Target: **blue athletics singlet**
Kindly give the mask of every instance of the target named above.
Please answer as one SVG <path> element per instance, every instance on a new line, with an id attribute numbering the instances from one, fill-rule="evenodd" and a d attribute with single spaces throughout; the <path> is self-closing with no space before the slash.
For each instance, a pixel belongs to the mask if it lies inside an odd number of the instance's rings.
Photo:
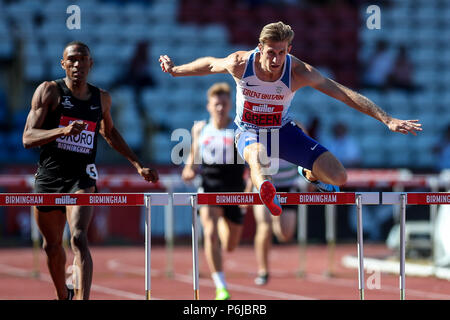
<path id="1" fill-rule="evenodd" d="M 276 81 L 270 82 L 263 81 L 258 78 L 255 73 L 255 64 L 256 54 L 260 51 L 256 48 L 251 54 L 246 64 L 244 75 L 241 80 L 237 83 L 236 90 L 236 112 L 235 123 L 243 131 L 250 129 L 256 130 L 263 129 L 274 129 L 279 128 L 291 121 L 288 111 L 292 100 L 295 94 L 291 89 L 291 56 L 287 55 L 280 78 Z"/>
<path id="2" fill-rule="evenodd" d="M 315 160 L 327 149 L 317 142 L 304 134 L 302 130 L 295 124 L 289 113 L 290 104 L 295 94 L 291 89 L 291 80 L 292 57 L 288 54 L 286 58 L 280 78 L 272 82 L 261 81 L 255 74 L 255 60 L 259 50 L 255 49 L 248 58 L 242 79 L 237 82 L 236 89 L 236 113 L 235 122 L 239 129 L 236 136 L 236 143 L 239 154 L 243 157 L 245 148 L 254 143 L 263 143 L 266 147 L 268 156 L 283 159 L 296 165 L 311 169 Z M 267 135 L 262 134 L 265 128 Z M 272 136 L 274 141 L 272 144 Z"/>

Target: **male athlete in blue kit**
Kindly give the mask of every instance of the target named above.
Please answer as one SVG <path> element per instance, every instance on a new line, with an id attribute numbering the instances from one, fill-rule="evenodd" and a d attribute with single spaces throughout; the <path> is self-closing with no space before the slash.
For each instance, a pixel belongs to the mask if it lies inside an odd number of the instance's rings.
<path id="1" fill-rule="evenodd" d="M 421 131 L 421 125 L 418 120 L 400 120 L 389 115 L 366 97 L 322 75 L 312 66 L 289 54 L 294 33 L 290 26 L 280 22 L 265 25 L 260 34 L 257 49 L 250 51 L 237 51 L 224 58 L 204 57 L 187 64 L 176 66 L 168 56 L 162 54 L 159 59 L 162 70 L 174 76 L 196 76 L 218 73 L 230 73 L 236 82 L 236 113 L 235 122 L 239 128 L 236 138 L 236 143 L 240 154 L 249 165 L 253 184 L 258 188 L 261 199 L 273 215 L 280 215 L 282 211 L 276 195 L 276 190 L 270 180 L 270 176 L 267 172 L 267 165 L 261 160 L 271 153 L 270 135 L 278 136 L 277 147 L 279 151 L 278 157 L 299 166 L 299 171 L 309 182 L 313 183 L 322 191 L 339 191 L 338 187 L 346 183 L 347 175 L 344 167 L 335 156 L 319 143 L 305 135 L 301 129 L 296 126 L 288 111 L 295 92 L 303 87 L 309 86 L 345 103 L 349 106 L 378 120 L 387 126 L 391 131 L 406 134 L 411 133 L 416 135 L 416 131 Z M 267 132 L 267 143 L 262 140 Z"/>

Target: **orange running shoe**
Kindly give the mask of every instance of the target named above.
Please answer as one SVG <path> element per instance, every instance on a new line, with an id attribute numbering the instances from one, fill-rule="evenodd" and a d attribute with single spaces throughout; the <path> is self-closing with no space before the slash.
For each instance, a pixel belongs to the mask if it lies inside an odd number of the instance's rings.
<path id="1" fill-rule="evenodd" d="M 266 180 L 261 184 L 259 192 L 260 198 L 265 206 L 266 206 L 272 215 L 277 216 L 281 215 L 282 211 L 282 209 L 277 196 L 276 195 L 276 190 L 274 186 L 269 180 Z"/>

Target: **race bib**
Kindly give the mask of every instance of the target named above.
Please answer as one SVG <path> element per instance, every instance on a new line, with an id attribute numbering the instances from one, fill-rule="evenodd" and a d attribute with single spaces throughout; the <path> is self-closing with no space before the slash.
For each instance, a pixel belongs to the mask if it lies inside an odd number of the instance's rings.
<path id="1" fill-rule="evenodd" d="M 280 127 L 282 123 L 282 119 L 283 105 L 259 104 L 246 101 L 245 100 L 244 107 L 241 121 L 258 127 Z"/>
<path id="2" fill-rule="evenodd" d="M 67 136 L 62 136 L 56 139 L 57 145 L 59 149 L 71 151 L 79 153 L 90 154 L 94 147 L 95 134 L 97 123 L 90 121 L 83 120 L 87 125 L 85 129 L 81 133 L 77 135 Z M 61 116 L 60 121 L 59 127 L 65 127 L 74 121 L 81 120 L 79 119 L 65 116 Z"/>
<path id="3" fill-rule="evenodd" d="M 86 167 L 86 172 L 89 176 L 91 178 L 95 180 L 99 179 L 98 178 L 98 173 L 95 164 L 88 164 Z"/>

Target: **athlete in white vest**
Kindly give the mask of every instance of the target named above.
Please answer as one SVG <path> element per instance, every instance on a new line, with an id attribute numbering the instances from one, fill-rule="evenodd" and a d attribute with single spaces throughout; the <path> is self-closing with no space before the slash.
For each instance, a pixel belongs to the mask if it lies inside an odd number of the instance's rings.
<path id="1" fill-rule="evenodd" d="M 243 192 L 245 187 L 244 176 L 245 165 L 238 156 L 234 142 L 234 138 L 236 126 L 228 115 L 231 108 L 230 88 L 227 83 L 215 83 L 207 92 L 207 109 L 210 115 L 209 121 L 197 121 L 192 128 L 192 143 L 191 150 L 182 173 L 182 180 L 191 181 L 198 173 L 201 177 L 201 192 Z M 216 300 L 226 300 L 230 298 L 224 271 L 223 257 L 220 249 L 230 252 L 234 250 L 239 243 L 243 229 L 244 211 L 237 206 L 201 206 L 199 211 L 204 234 L 204 252 L 216 289 Z"/>
<path id="2" fill-rule="evenodd" d="M 293 93 L 303 87 L 309 86 L 345 103 L 349 106 L 378 120 L 384 124 L 392 131 L 407 134 L 422 130 L 419 120 L 402 120 L 392 117 L 367 98 L 344 86 L 322 75 L 312 66 L 289 54 L 294 33 L 290 26 L 280 22 L 267 24 L 261 31 L 257 50 L 235 52 L 224 58 L 204 57 L 183 65 L 175 66 L 172 60 L 166 55 L 161 55 L 159 59 L 162 70 L 174 76 L 198 76 L 219 73 L 228 73 L 232 75 L 237 85 L 237 116 L 236 121 L 241 130 L 236 136 L 238 150 L 250 167 L 253 184 L 258 187 L 261 199 L 273 215 L 280 215 L 282 211 L 276 195 L 276 190 L 270 180 L 265 160 L 273 147 L 279 152 L 278 157 L 300 166 L 299 171 L 309 181 L 314 183 L 321 189 L 326 191 L 339 190 L 334 187 L 346 184 L 347 176 L 345 169 L 338 159 L 323 146 L 308 137 L 290 121 L 288 110 Z M 273 129 L 269 133 L 279 139 L 274 146 L 270 145 L 271 139 L 264 139 L 266 133 L 260 129 Z"/>

